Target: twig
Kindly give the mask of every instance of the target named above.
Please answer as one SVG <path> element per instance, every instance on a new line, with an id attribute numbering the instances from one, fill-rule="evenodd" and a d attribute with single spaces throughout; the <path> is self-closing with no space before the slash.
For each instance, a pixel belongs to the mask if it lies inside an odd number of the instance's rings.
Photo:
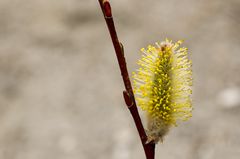
<path id="1" fill-rule="evenodd" d="M 99 0 L 100 5 L 105 19 L 109 30 L 112 41 L 116 54 L 121 72 L 122 77 L 125 87 L 126 90 L 123 91 L 125 102 L 134 120 L 137 129 L 145 152 L 146 158 L 147 159 L 154 159 L 155 151 L 155 144 L 153 143 L 147 143 L 146 145 L 147 137 L 147 136 L 141 121 L 136 104 L 131 84 L 129 77 L 125 59 L 123 45 L 119 42 L 115 28 L 111 10 L 111 8 L 110 4 L 108 0 Z"/>

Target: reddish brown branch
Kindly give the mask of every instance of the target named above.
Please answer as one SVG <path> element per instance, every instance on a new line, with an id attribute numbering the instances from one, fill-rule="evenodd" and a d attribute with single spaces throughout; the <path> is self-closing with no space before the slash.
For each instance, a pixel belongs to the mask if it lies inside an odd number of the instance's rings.
<path id="1" fill-rule="evenodd" d="M 125 59 L 123 45 L 119 42 L 115 28 L 111 10 L 111 8 L 110 4 L 108 0 L 99 0 L 100 5 L 105 19 L 107 24 L 114 47 L 118 61 L 122 77 L 125 87 L 126 90 L 123 91 L 125 102 L 128 107 L 133 118 L 140 137 L 145 153 L 146 157 L 146 159 L 154 159 L 155 151 L 155 144 L 151 143 L 146 144 L 147 138 L 147 136 L 141 121 L 136 104 L 131 84 L 129 77 Z"/>

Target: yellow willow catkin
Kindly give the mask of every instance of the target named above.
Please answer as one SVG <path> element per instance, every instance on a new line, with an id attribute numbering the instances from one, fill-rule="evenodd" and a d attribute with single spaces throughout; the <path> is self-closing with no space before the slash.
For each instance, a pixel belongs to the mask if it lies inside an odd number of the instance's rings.
<path id="1" fill-rule="evenodd" d="M 136 73 L 133 71 L 133 79 L 134 93 L 136 96 L 137 103 L 147 115 L 147 128 L 148 142 L 152 142 L 156 143 L 159 141 L 163 141 L 163 137 L 169 130 L 170 126 L 177 126 L 177 121 L 180 120 L 187 121 L 192 115 L 192 103 L 191 99 L 192 89 L 191 90 L 192 82 L 192 62 L 188 58 L 187 48 L 178 48 L 183 41 L 179 41 L 175 43 L 167 39 L 160 43 L 156 43 L 156 46 L 149 45 L 147 49 L 142 48 L 141 51 L 143 53 L 142 57 L 138 62 L 139 68 Z"/>

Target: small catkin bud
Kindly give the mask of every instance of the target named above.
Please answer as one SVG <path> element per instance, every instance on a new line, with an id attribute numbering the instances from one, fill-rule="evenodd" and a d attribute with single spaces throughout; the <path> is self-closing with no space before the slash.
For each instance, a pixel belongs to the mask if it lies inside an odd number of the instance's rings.
<path id="1" fill-rule="evenodd" d="M 188 55 L 187 48 L 178 48 L 183 41 L 179 41 L 175 43 L 166 39 L 164 42 L 158 43 L 154 46 L 149 45 L 147 49 L 142 48 L 141 51 L 144 54 L 137 64 L 141 66 L 136 73 L 133 73 L 133 80 L 134 92 L 136 96 L 137 104 L 146 112 L 147 118 L 147 128 L 148 142 L 152 142 L 156 143 L 159 141 L 163 141 L 163 137 L 168 133 L 170 126 L 177 126 L 177 121 L 181 120 L 184 121 L 188 120 L 192 115 L 192 102 L 191 98 L 192 90 L 192 62 L 188 59 Z"/>

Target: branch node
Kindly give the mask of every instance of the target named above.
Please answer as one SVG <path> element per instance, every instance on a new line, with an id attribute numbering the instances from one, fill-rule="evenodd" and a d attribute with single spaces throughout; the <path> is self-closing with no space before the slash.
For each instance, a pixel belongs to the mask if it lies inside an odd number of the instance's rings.
<path id="1" fill-rule="evenodd" d="M 124 54 L 124 48 L 122 43 L 120 41 L 119 43 L 121 48 L 121 52 L 123 56 Z"/>
<path id="2" fill-rule="evenodd" d="M 131 95 L 125 90 L 124 89 L 123 94 L 125 102 L 129 109 L 133 106 L 133 101 Z"/>

